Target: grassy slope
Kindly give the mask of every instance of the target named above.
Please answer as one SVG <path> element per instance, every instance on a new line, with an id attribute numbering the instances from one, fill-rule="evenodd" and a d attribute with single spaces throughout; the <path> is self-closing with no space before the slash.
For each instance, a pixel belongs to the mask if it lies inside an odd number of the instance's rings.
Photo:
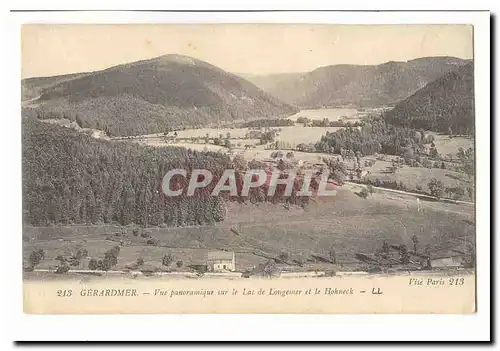
<path id="1" fill-rule="evenodd" d="M 276 256 L 282 251 L 290 252 L 291 258 L 305 258 L 312 253 L 327 254 L 331 245 L 335 248 L 339 262 L 354 263 L 354 252 L 373 253 L 385 239 L 392 244 L 406 244 L 411 247 L 411 236 L 416 233 L 423 247 L 428 244 L 436 251 L 463 247 L 463 240 L 474 242 L 475 228 L 470 221 L 474 221 L 474 210 L 470 207 L 434 202 L 423 202 L 423 211 L 417 213 L 415 199 L 406 197 L 379 193 L 363 200 L 347 189 L 341 189 L 336 197 L 319 200 L 303 210 L 294 207 L 289 211 L 280 206 L 270 204 L 252 205 L 230 204 L 228 219 L 219 226 L 182 228 L 150 228 L 151 235 L 159 239 L 161 247 L 152 247 L 145 244 L 146 239 L 133 236 L 129 229 L 125 237 L 114 237 L 114 233 L 120 231 L 120 227 L 106 226 L 87 227 L 77 226 L 65 228 L 39 228 L 27 227 L 24 231 L 24 258 L 35 248 L 43 248 L 47 253 L 47 259 L 40 264 L 40 269 L 58 263 L 53 259 L 59 254 L 67 254 L 80 245 L 88 249 L 90 257 L 102 256 L 105 251 L 118 243 L 105 239 L 124 240 L 117 268 L 122 268 L 136 260 L 140 256 L 144 258 L 147 264 L 161 266 L 161 258 L 168 251 L 185 264 L 205 262 L 207 250 L 225 248 L 237 251 L 237 269 L 242 271 L 267 260 L 247 252 L 259 250 Z M 233 225 L 240 225 L 239 236 L 229 230 Z M 353 265 L 337 269 L 353 269 Z"/>

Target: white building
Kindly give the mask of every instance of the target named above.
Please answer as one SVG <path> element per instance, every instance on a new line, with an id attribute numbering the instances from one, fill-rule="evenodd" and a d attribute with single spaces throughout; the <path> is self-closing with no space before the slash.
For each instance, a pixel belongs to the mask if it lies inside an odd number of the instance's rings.
<path id="1" fill-rule="evenodd" d="M 214 272 L 235 271 L 235 256 L 234 252 L 222 251 L 209 251 L 207 261 L 208 270 Z"/>
<path id="2" fill-rule="evenodd" d="M 463 260 L 462 255 L 459 255 L 455 254 L 453 255 L 442 255 L 437 257 L 433 257 L 431 260 L 431 267 L 434 268 L 442 268 L 453 267 L 457 268 L 462 266 L 462 262 Z"/>

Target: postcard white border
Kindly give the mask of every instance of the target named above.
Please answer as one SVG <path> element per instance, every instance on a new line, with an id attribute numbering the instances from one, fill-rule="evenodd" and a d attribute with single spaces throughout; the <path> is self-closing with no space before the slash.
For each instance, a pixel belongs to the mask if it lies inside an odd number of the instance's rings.
<path id="1" fill-rule="evenodd" d="M 6 108 L 3 118 L 4 132 L 2 138 L 4 157 L 2 179 L 5 191 L 3 208 L 4 262 L 5 270 L 3 292 L 6 296 L 7 336 L 13 340 L 253 340 L 358 340 L 451 340 L 458 341 L 474 339 L 489 340 L 490 310 L 490 86 L 490 18 L 487 12 L 324 12 L 207 13 L 121 12 L 48 12 L 30 13 L 11 13 L 8 17 L 5 48 L 3 57 L 6 76 L 3 95 Z M 476 131 L 483 134 L 476 138 L 477 172 L 477 208 L 478 314 L 465 316 L 445 315 L 212 315 L 63 316 L 44 316 L 26 315 L 22 313 L 22 279 L 18 264 L 21 260 L 21 184 L 20 105 L 20 44 L 19 27 L 20 23 L 100 23 L 140 23 L 163 22 L 175 23 L 254 22 L 355 24 L 422 24 L 465 23 L 474 25 L 475 84 L 476 94 Z M 80 9 L 88 7 L 88 1 L 70 5 Z M 175 8 L 193 8 L 192 4 L 179 2 Z M 145 4 L 128 2 L 129 7 L 139 9 Z M 197 8 L 206 7 L 199 0 Z M 29 8 L 39 8 L 34 1 Z M 268 3 L 260 8 L 269 8 Z"/>

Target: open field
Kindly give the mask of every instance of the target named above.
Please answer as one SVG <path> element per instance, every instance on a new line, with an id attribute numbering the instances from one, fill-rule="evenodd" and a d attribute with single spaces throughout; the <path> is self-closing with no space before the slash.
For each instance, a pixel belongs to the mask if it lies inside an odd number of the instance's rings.
<path id="1" fill-rule="evenodd" d="M 445 169 L 416 167 L 403 166 L 393 174 L 380 171 L 371 172 L 363 178 L 373 181 L 377 179 L 382 182 L 393 181 L 400 182 L 406 187 L 408 191 L 416 191 L 418 187 L 424 191 L 429 193 L 428 184 L 431 179 L 435 178 L 443 183 L 445 187 L 454 187 L 459 186 L 464 189 L 474 186 L 474 180 L 469 180 L 465 174 Z M 466 192 L 464 199 L 471 201 Z"/>
<path id="2" fill-rule="evenodd" d="M 434 136 L 435 140 L 434 142 L 439 153 L 444 156 L 451 154 L 456 157 L 457 152 L 460 147 L 465 150 L 471 147 L 474 149 L 474 142 L 473 138 L 468 137 L 456 136 L 451 139 L 446 135 L 434 133 L 429 133 Z"/>
<path id="3" fill-rule="evenodd" d="M 24 258 L 34 249 L 44 249 L 47 255 L 37 268 L 52 268 L 57 265 L 56 256 L 69 254 L 80 247 L 87 249 L 90 257 L 102 258 L 105 251 L 116 245 L 122 245 L 116 269 L 123 269 L 142 256 L 146 266 L 160 268 L 163 255 L 170 252 L 176 259 L 168 268 L 172 270 L 187 270 L 188 264 L 204 264 L 208 250 L 223 249 L 236 251 L 237 271 L 249 269 L 268 260 L 258 255 L 278 256 L 280 252 L 287 252 L 291 259 L 305 259 L 311 254 L 327 255 L 330 248 L 335 248 L 339 265 L 327 265 L 334 270 L 355 270 L 365 266 L 354 259 L 355 252 L 372 253 L 386 240 L 391 244 L 405 244 L 411 246 L 411 236 L 415 234 L 419 239 L 421 249 L 429 244 L 434 253 L 452 249 L 463 249 L 465 242 L 475 242 L 474 208 L 467 206 L 437 202 L 422 202 L 422 210 L 417 213 L 415 197 L 396 194 L 376 193 L 366 199 L 362 199 L 355 194 L 356 186 L 346 186 L 338 191 L 337 197 L 319 198 L 304 209 L 293 207 L 288 210 L 279 205 L 266 203 L 258 205 L 230 203 L 227 220 L 215 226 L 172 228 L 150 228 L 144 229 L 159 241 L 157 246 L 146 245 L 146 238 L 132 235 L 132 228 L 115 226 L 26 227 L 23 234 Z M 175 261 L 183 261 L 183 268 L 176 268 Z M 323 269 L 309 265 L 303 269 Z M 81 268 L 89 263 L 82 259 Z M 239 235 L 230 230 L 236 226 Z"/>
<path id="4" fill-rule="evenodd" d="M 298 125 L 300 126 L 281 127 L 281 131 L 276 138 L 277 141 L 281 141 L 290 143 L 292 145 L 296 145 L 302 143 L 308 144 L 309 143 L 315 143 L 319 141 L 323 135 L 324 135 L 328 132 L 334 132 L 344 127 L 305 127 Z"/>

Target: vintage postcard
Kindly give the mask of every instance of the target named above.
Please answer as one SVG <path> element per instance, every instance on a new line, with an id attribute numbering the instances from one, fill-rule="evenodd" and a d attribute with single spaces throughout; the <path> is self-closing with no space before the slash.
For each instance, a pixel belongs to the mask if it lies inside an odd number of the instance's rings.
<path id="1" fill-rule="evenodd" d="M 154 24 L 26 24 L 22 26 L 22 81 L 23 278 L 24 312 L 31 314 L 206 313 L 432 313 L 465 314 L 476 313 L 475 110 L 473 26 L 469 24 L 374 25 L 296 24 Z"/>

